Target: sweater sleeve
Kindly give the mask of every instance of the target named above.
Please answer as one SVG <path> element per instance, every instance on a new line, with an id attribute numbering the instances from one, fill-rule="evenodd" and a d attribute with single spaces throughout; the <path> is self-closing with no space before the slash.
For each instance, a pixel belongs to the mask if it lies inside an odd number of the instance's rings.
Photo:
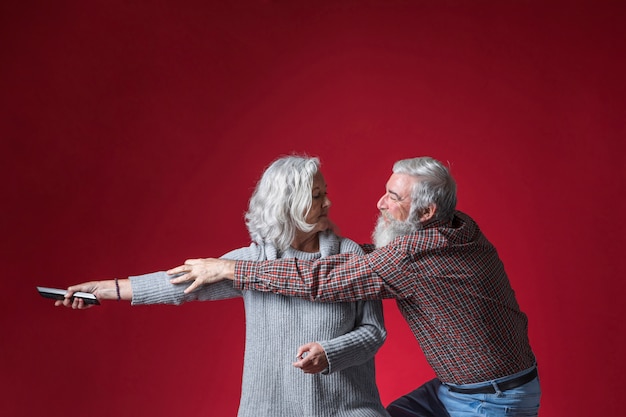
<path id="1" fill-rule="evenodd" d="M 386 330 L 384 325 L 382 301 L 365 301 L 363 302 L 358 302 L 357 313 L 358 322 L 353 330 L 339 337 L 330 340 L 317 342 L 324 348 L 328 361 L 329 366 L 323 373 L 328 374 L 342 370 L 350 367 L 359 365 L 373 358 L 386 339 Z"/>
<path id="2" fill-rule="evenodd" d="M 132 305 L 167 304 L 179 305 L 186 302 L 193 301 L 208 301 L 241 297 L 243 291 L 233 288 L 231 281 L 223 281 L 208 285 L 203 286 L 189 294 L 183 293 L 192 283 L 173 284 L 169 281 L 174 278 L 163 271 L 153 273 L 137 276 L 129 277 L 133 292 Z M 222 256 L 223 259 L 246 260 L 258 260 L 261 252 L 259 247 L 255 245 L 234 250 Z"/>
<path id="3" fill-rule="evenodd" d="M 129 277 L 132 287 L 133 295 L 131 305 L 167 304 L 178 305 L 186 302 L 195 301 L 203 301 L 224 299 L 240 297 L 242 291 L 234 289 L 229 281 L 223 281 L 202 287 L 188 295 L 183 292 L 192 283 L 173 284 L 169 281 L 174 278 L 163 271 L 153 273 Z"/>
<path id="4" fill-rule="evenodd" d="M 318 341 L 325 351 L 329 365 L 323 374 L 330 374 L 350 367 L 359 365 L 373 358 L 386 339 L 386 332 L 383 315 L 382 302 L 378 301 L 356 302 L 356 323 L 353 330 L 343 335 L 330 340 Z M 340 252 L 362 254 L 362 249 L 354 242 L 348 239 L 342 239 Z"/>

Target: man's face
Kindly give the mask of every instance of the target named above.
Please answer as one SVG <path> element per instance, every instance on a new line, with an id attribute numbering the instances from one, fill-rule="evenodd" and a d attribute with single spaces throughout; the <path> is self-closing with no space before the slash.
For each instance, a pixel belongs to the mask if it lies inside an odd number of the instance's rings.
<path id="1" fill-rule="evenodd" d="M 421 223 L 417 222 L 412 222 L 408 220 L 411 206 L 411 193 L 413 186 L 417 180 L 413 177 L 405 174 L 393 174 L 388 181 L 386 187 L 386 193 L 382 196 L 377 205 L 380 211 L 380 215 L 378 219 L 376 227 L 372 235 L 373 241 L 376 247 L 381 247 L 386 245 L 399 236 L 410 234 L 421 228 Z"/>
<path id="2" fill-rule="evenodd" d="M 393 173 L 386 184 L 386 192 L 380 199 L 377 204 L 377 208 L 380 210 L 381 214 L 384 218 L 393 219 L 402 221 L 407 220 L 410 212 L 411 204 L 411 192 L 417 179 L 407 174 L 399 174 Z"/>

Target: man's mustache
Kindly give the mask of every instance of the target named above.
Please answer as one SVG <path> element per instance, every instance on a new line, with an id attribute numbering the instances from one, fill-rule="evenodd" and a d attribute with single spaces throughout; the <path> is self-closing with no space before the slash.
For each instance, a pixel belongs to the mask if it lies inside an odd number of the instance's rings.
<path id="1" fill-rule="evenodd" d="M 380 218 L 382 218 L 389 221 L 393 221 L 394 219 L 389 213 L 385 211 L 380 213 Z"/>

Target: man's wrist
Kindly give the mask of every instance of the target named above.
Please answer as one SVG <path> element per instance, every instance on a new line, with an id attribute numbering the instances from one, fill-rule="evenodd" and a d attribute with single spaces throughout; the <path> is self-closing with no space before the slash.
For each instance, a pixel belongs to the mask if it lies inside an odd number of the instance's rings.
<path id="1" fill-rule="evenodd" d="M 233 264 L 233 276 L 232 280 L 233 280 L 234 287 L 242 290 L 248 288 L 244 288 L 246 279 L 245 268 L 246 261 L 237 260 Z"/>
<path id="2" fill-rule="evenodd" d="M 234 280 L 235 273 L 235 269 L 236 261 L 232 260 L 228 260 L 226 265 L 226 269 L 225 278 L 230 280 Z"/>

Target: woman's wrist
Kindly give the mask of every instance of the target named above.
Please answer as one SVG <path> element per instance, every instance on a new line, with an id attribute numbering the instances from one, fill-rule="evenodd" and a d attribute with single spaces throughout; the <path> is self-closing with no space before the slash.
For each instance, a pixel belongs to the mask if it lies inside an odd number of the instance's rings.
<path id="1" fill-rule="evenodd" d="M 103 281 L 99 281 L 97 287 L 98 287 L 97 296 L 101 300 L 117 300 L 117 293 L 115 284 L 115 280 L 105 280 Z"/>
<path id="2" fill-rule="evenodd" d="M 102 300 L 118 300 L 116 301 L 125 300 L 129 301 L 132 300 L 132 288 L 129 279 L 116 279 L 111 280 L 99 281 L 98 286 L 98 298 Z"/>
<path id="3" fill-rule="evenodd" d="M 128 301 L 132 301 L 132 286 L 130 281 L 131 280 L 127 278 L 125 279 L 120 279 L 118 280 L 119 290 L 119 295 L 121 300 Z M 116 296 L 117 298 L 117 293 Z"/>

